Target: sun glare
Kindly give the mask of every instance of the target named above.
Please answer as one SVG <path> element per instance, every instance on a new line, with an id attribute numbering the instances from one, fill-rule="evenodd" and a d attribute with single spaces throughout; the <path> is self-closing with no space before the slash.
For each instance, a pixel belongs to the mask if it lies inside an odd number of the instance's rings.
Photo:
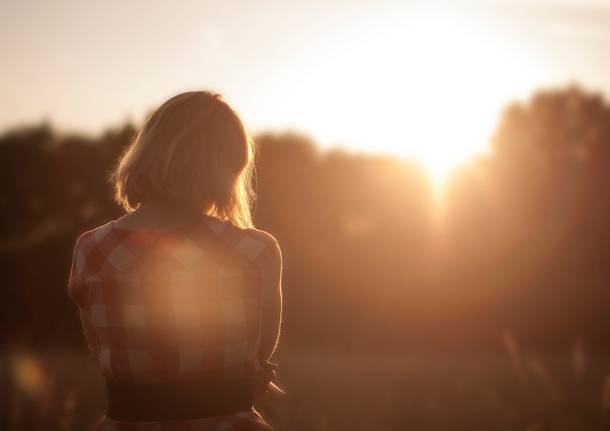
<path id="1" fill-rule="evenodd" d="M 320 48 L 318 64 L 308 70 L 307 76 L 292 93 L 299 102 L 299 107 L 291 109 L 291 115 L 305 119 L 307 128 L 327 142 L 349 145 L 354 150 L 389 153 L 400 157 L 413 158 L 423 165 L 437 186 L 444 184 L 455 168 L 475 155 L 485 152 L 502 108 L 511 100 L 536 76 L 525 54 L 500 38 L 492 26 L 474 17 L 465 18 L 453 13 L 427 8 L 408 15 L 387 19 L 365 34 L 359 31 L 349 34 L 341 49 L 330 53 Z"/>

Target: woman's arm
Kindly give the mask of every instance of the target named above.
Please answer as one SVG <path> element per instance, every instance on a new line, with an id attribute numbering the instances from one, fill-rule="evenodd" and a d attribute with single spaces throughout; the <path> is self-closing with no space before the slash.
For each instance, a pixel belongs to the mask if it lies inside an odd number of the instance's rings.
<path id="1" fill-rule="evenodd" d="M 82 275 L 86 259 L 82 243 L 86 241 L 86 232 L 77 239 L 74 247 L 68 283 L 68 295 L 71 300 L 76 306 L 78 310 L 82 329 L 89 351 L 96 357 L 99 353 L 99 343 L 95 334 L 93 327 L 90 322 L 86 310 L 88 307 L 86 300 L 87 294 Z"/>
<path id="2" fill-rule="evenodd" d="M 281 286 L 282 270 L 282 255 L 277 241 L 272 236 L 268 244 L 268 257 L 265 261 L 265 266 L 263 270 L 262 314 L 261 325 L 261 343 L 259 353 L 259 359 L 261 363 L 267 362 L 274 352 L 278 342 L 281 327 L 282 305 L 282 290 Z"/>
<path id="3" fill-rule="evenodd" d="M 88 318 L 87 314 L 81 309 L 79 311 L 82 328 L 86 343 L 89 350 L 93 357 L 97 359 L 99 354 L 100 350 L 99 342 L 95 334 L 95 331 Z"/>

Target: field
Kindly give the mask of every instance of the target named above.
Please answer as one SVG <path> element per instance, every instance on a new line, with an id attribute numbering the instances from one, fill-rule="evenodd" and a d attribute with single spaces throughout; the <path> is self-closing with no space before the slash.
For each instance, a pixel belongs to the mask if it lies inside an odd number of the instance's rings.
<path id="1" fill-rule="evenodd" d="M 312 431 L 343 430 L 513 430 L 533 431 L 554 430 L 610 430 L 610 357 L 587 354 L 579 343 L 564 353 L 524 354 L 512 339 L 507 338 L 504 349 L 496 352 L 457 352 L 453 351 L 417 352 L 406 354 L 374 354 L 363 356 L 348 352 L 327 354 L 281 352 L 281 383 L 288 393 L 283 399 L 265 399 L 258 408 L 277 430 Z M 91 360 L 80 352 L 60 351 L 41 354 L 18 352 L 4 354 L 0 363 L 3 376 L 1 401 L 3 430 L 85 430 L 92 426 L 102 413 L 104 404 L 103 383 Z"/>

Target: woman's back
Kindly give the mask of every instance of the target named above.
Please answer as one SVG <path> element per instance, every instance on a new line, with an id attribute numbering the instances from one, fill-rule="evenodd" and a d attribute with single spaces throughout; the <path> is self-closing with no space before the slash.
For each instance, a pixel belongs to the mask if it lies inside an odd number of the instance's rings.
<path id="1" fill-rule="evenodd" d="M 253 227 L 251 207 L 254 197 L 252 179 L 255 147 L 237 113 L 217 94 L 205 91 L 191 91 L 171 97 L 152 113 L 122 156 L 112 177 L 116 200 L 129 214 L 81 235 L 76 243 L 69 285 L 69 294 L 78 307 L 87 341 L 107 382 L 108 408 L 97 430 L 165 429 L 180 430 L 261 430 L 269 428 L 253 408 L 254 396 L 269 389 L 274 366 L 268 361 L 276 348 L 281 322 L 281 285 L 282 259 L 278 244 L 272 236 Z"/>
<path id="2" fill-rule="evenodd" d="M 260 319 L 262 295 L 261 272 L 273 246 L 271 237 L 250 229 L 241 229 L 207 216 L 204 220 L 169 231 L 123 230 L 111 222 L 81 236 L 76 252 L 77 267 L 69 288 L 70 295 L 83 311 L 89 327 L 87 340 L 97 356 L 100 366 L 106 377 L 112 380 L 153 381 L 172 381 L 188 379 L 202 375 L 245 376 L 253 373 L 257 366 L 257 350 L 260 339 Z"/>
<path id="3" fill-rule="evenodd" d="M 79 308 L 87 341 L 108 383 L 173 383 L 217 380 L 221 382 L 252 381 L 260 368 L 261 320 L 266 298 L 270 297 L 265 280 L 268 271 L 272 271 L 278 244 L 270 234 L 254 229 L 242 229 L 211 216 L 200 216 L 193 220 L 168 229 L 142 228 L 119 219 L 81 235 L 76 245 L 68 292 Z M 263 422 L 254 411 L 249 420 Z M 118 421 L 112 421 L 119 430 Z"/>

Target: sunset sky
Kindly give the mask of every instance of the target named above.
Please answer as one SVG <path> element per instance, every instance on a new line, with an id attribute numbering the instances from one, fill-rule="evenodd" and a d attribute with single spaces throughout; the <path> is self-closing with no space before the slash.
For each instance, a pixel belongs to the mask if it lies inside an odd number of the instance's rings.
<path id="1" fill-rule="evenodd" d="M 58 129 L 96 133 L 130 119 L 139 123 L 147 112 L 172 94 L 192 88 L 218 90 L 236 108 L 252 131 L 294 129 L 307 133 L 324 146 L 341 145 L 351 149 L 412 155 L 441 169 L 484 148 L 502 107 L 510 100 L 525 99 L 533 90 L 579 81 L 587 89 L 610 93 L 610 1 L 570 0 L 412 2 L 402 1 L 313 1 L 293 2 L 129 1 L 105 2 L 4 0 L 0 8 L 0 95 L 0 130 L 48 118 Z"/>

